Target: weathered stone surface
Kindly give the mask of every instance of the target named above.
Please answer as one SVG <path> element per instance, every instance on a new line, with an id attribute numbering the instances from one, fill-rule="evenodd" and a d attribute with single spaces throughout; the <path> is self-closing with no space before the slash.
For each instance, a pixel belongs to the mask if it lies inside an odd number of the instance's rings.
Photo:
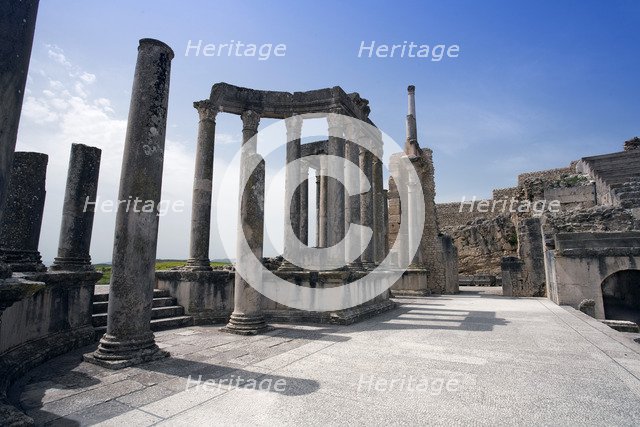
<path id="1" fill-rule="evenodd" d="M 45 186 L 48 156 L 40 153 L 15 152 L 5 212 L 0 225 L 0 253 L 14 272 L 41 271 L 45 269 L 38 248 L 46 193 Z"/>
<path id="2" fill-rule="evenodd" d="M 133 85 L 120 185 L 119 200 L 139 199 L 152 209 L 128 208 L 126 203 L 118 206 L 109 297 L 107 333 L 102 337 L 97 351 L 84 357 L 88 360 L 112 368 L 117 369 L 169 355 L 155 345 L 154 336 L 150 329 L 159 218 L 157 211 L 161 193 L 171 61 L 174 55 L 170 47 L 160 41 L 143 38 L 140 42 Z"/>
<path id="3" fill-rule="evenodd" d="M 3 0 L 0 18 L 0 28 L 2 28 L 2 41 L 0 45 L 0 98 L 2 105 L 0 109 L 0 222 L 2 219 L 8 195 L 7 191 L 12 167 L 15 147 L 29 65 L 39 0 L 31 0 L 15 1 Z M 0 279 L 7 275 L 4 266 L 0 266 Z"/>
<path id="4" fill-rule="evenodd" d="M 211 270 L 209 255 L 213 178 L 213 169 L 214 157 L 216 116 L 218 112 L 209 101 L 194 102 L 194 107 L 198 110 L 199 122 L 193 190 L 190 244 L 190 254 L 185 268 L 190 270 L 207 271 Z"/>
<path id="5" fill-rule="evenodd" d="M 80 144 L 72 144 L 63 209 L 58 251 L 58 255 L 51 266 L 51 270 L 91 270 L 90 247 L 98 183 L 101 154 L 101 149 Z"/>
<path id="6" fill-rule="evenodd" d="M 522 288 L 513 290 L 513 296 L 528 297 L 540 297 L 545 296 L 545 277 L 544 254 L 544 245 L 540 218 L 528 218 L 522 220 L 518 225 L 517 229 L 518 239 L 518 252 L 519 258 L 523 261 L 522 280 Z"/>

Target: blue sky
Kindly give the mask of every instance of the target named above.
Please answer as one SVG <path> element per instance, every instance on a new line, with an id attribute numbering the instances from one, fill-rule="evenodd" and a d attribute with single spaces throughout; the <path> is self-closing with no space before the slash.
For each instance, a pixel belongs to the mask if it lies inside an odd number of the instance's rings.
<path id="1" fill-rule="evenodd" d="M 104 148 L 99 195 L 115 199 L 138 40 L 148 36 L 168 43 L 176 53 L 172 68 L 163 199 L 182 199 L 190 206 L 197 116 L 191 102 L 208 97 L 211 85 L 219 81 L 261 89 L 303 91 L 339 85 L 348 92 L 358 92 L 370 101 L 372 121 L 398 141 L 403 141 L 407 84 L 416 85 L 419 143 L 434 150 L 438 201 L 457 201 L 463 196 L 488 197 L 492 189 L 515 185 L 517 173 L 563 166 L 584 156 L 621 150 L 623 141 L 640 133 L 639 79 L 640 3 L 633 1 L 528 1 L 367 2 L 155 1 L 41 1 L 26 96 L 17 149 L 49 153 L 48 195 L 40 247 L 46 261 L 55 256 L 69 147 L 72 142 L 82 142 Z M 420 58 L 358 58 L 358 48 L 361 42 L 392 45 L 402 43 L 460 45 L 460 56 L 436 62 Z M 188 40 L 217 44 L 238 40 L 245 43 L 286 45 L 286 55 L 259 62 L 256 58 L 184 56 Z M 185 258 L 188 246 L 189 209 L 161 218 L 158 257 Z M 239 147 L 240 120 L 235 116 L 219 115 L 214 185 Z M 114 215 L 97 213 L 92 254 L 95 261 L 110 260 Z M 211 257 L 224 257 L 218 242 L 234 235 L 214 231 Z M 219 208 L 235 216 L 233 195 L 219 195 Z"/>

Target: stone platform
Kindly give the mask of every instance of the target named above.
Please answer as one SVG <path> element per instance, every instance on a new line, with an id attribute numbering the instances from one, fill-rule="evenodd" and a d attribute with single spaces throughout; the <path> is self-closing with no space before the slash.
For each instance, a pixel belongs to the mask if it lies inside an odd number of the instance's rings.
<path id="1" fill-rule="evenodd" d="M 197 326 L 156 333 L 158 344 L 172 354 L 170 358 L 114 372 L 81 361 L 81 354 L 91 347 L 57 358 L 30 372 L 11 392 L 38 424 L 50 422 L 55 425 L 102 423 L 106 425 L 197 425 L 214 423 L 240 425 L 432 424 L 527 425 L 640 425 L 640 345 L 632 341 L 638 334 L 622 334 L 573 309 L 560 307 L 545 299 L 500 297 L 479 289 L 463 288 L 460 295 L 435 297 L 398 299 L 399 308 L 353 325 L 276 325 L 276 329 L 264 335 L 245 337 L 221 333 L 216 326 Z"/>

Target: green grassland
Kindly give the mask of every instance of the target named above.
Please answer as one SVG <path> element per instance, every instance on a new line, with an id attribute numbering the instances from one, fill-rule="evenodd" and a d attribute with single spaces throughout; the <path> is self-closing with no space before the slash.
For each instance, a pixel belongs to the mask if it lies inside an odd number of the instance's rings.
<path id="1" fill-rule="evenodd" d="M 155 267 L 156 270 L 168 270 L 177 267 L 182 267 L 187 262 L 184 260 L 157 260 Z M 95 270 L 102 272 L 103 274 L 102 278 L 98 282 L 98 284 L 109 284 L 111 276 L 111 265 L 107 264 L 97 264 L 93 266 L 97 269 Z M 232 264 L 229 262 L 214 261 L 209 264 L 213 267 L 219 267 Z"/>

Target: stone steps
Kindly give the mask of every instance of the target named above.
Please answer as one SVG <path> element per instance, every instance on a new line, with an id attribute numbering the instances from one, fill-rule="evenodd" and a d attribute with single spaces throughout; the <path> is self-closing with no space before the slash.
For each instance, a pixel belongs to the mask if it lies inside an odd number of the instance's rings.
<path id="1" fill-rule="evenodd" d="M 169 292 L 165 290 L 154 289 L 154 295 L 151 316 L 151 330 L 155 331 L 193 325 L 193 317 L 184 315 L 184 307 L 177 305 L 176 299 L 170 296 Z M 108 305 L 108 294 L 95 294 L 93 301 L 93 316 L 92 314 L 93 325 L 98 333 L 103 333 L 106 329 Z"/>
<path id="2" fill-rule="evenodd" d="M 592 174 L 592 178 L 597 178 L 607 186 L 612 192 L 619 205 L 625 208 L 633 208 L 640 207 L 640 150 L 634 150 L 584 158 L 582 160 L 589 168 Z"/>

